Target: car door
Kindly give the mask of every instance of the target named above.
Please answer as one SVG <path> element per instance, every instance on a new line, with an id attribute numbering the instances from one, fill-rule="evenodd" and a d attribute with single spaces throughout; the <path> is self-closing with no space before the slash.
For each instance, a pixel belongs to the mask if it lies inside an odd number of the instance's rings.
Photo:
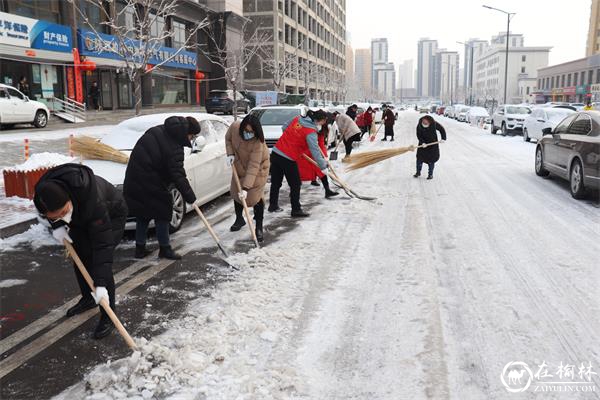
<path id="1" fill-rule="evenodd" d="M 35 117 L 35 111 L 31 105 L 26 100 L 24 95 L 16 89 L 8 87 L 7 89 L 13 108 L 14 122 L 32 122 Z"/>
<path id="2" fill-rule="evenodd" d="M 214 128 L 210 120 L 206 119 L 200 121 L 201 132 L 200 135 L 206 140 L 206 145 L 199 151 L 194 152 L 191 157 L 193 158 L 193 163 L 190 164 L 195 178 L 195 185 L 194 190 L 201 204 L 205 203 L 216 197 L 215 193 L 217 186 L 215 178 L 219 176 L 220 170 L 217 160 L 218 150 L 214 132 Z"/>
<path id="3" fill-rule="evenodd" d="M 4 87 L 0 87 L 0 123 L 12 123 L 16 121 L 16 113 L 15 106 L 7 91 Z"/>
<path id="4" fill-rule="evenodd" d="M 559 153 L 558 148 L 563 137 L 568 135 L 570 126 L 577 116 L 577 113 L 566 118 L 557 125 L 552 134 L 552 138 L 547 142 L 544 151 L 545 163 L 556 173 L 561 174 L 565 171 L 559 166 Z"/>
<path id="5" fill-rule="evenodd" d="M 561 135 L 561 139 L 557 146 L 557 164 L 566 177 L 568 175 L 571 161 L 576 154 L 580 154 L 582 146 L 592 131 L 592 121 L 590 116 L 585 113 L 580 113 L 569 127 L 567 134 Z"/>
<path id="6" fill-rule="evenodd" d="M 225 137 L 229 127 L 225 122 L 218 120 L 211 120 L 214 130 L 216 144 L 215 155 L 216 159 L 217 175 L 215 176 L 216 190 L 221 194 L 227 192 L 231 181 L 231 169 L 227 164 L 227 158 L 225 141 Z"/>
<path id="7" fill-rule="evenodd" d="M 547 125 L 547 119 L 548 117 L 546 111 L 539 109 L 541 110 L 535 110 L 530 119 L 532 121 L 533 127 L 532 132 L 529 132 L 530 137 L 534 138 L 539 141 L 543 136 L 542 131 Z"/>

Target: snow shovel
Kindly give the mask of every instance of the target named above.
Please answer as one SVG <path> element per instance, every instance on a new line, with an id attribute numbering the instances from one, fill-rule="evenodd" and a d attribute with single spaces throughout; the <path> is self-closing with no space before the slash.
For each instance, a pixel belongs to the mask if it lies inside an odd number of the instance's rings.
<path id="1" fill-rule="evenodd" d="M 335 149 L 330 153 L 329 159 L 332 161 L 336 161 L 338 158 L 338 149 L 339 145 L 343 140 L 338 139 L 337 142 Z"/>
<path id="2" fill-rule="evenodd" d="M 105 298 L 101 298 L 100 305 L 105 311 L 127 344 L 132 350 L 136 350 L 137 346 L 110 306 L 108 300 Z M 95 288 L 92 279 L 75 250 L 70 242 L 64 239 L 63 243 L 72 259 L 73 259 L 80 272 L 86 281 L 92 292 L 95 292 Z"/>
<path id="3" fill-rule="evenodd" d="M 217 245 L 225 257 L 230 257 L 221 243 L 218 237 L 212 228 L 212 227 L 200 209 L 196 204 L 192 204 L 196 212 L 215 241 Z"/>
<path id="4" fill-rule="evenodd" d="M 261 248 L 259 244 L 250 215 L 246 200 L 241 198 L 240 199 L 243 206 L 244 212 L 249 228 L 251 232 L 251 236 L 253 239 L 257 248 Z M 238 192 L 242 192 L 242 187 L 239 178 L 235 165 L 232 165 L 233 176 L 237 186 Z"/>

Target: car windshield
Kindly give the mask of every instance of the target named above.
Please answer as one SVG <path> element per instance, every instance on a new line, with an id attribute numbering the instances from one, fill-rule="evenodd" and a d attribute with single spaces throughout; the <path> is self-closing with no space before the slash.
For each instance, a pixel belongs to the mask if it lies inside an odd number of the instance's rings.
<path id="1" fill-rule="evenodd" d="M 530 110 L 529 109 L 525 107 L 520 107 L 514 106 L 512 107 L 507 107 L 506 109 L 506 113 L 511 114 L 529 114 L 530 112 Z"/>
<path id="2" fill-rule="evenodd" d="M 252 113 L 258 116 L 262 125 L 275 125 L 280 126 L 285 124 L 294 118 L 299 115 L 301 110 L 298 108 L 292 108 L 290 109 L 266 109 L 254 110 Z"/>
<path id="3" fill-rule="evenodd" d="M 228 95 L 227 91 L 212 91 L 211 93 L 210 91 L 210 96 L 214 98 L 227 98 L 228 96 Z"/>
<path id="4" fill-rule="evenodd" d="M 555 110 L 550 110 L 546 111 L 549 119 L 555 121 L 559 122 L 566 117 L 574 113 L 574 111 L 567 109 L 553 109 Z"/>

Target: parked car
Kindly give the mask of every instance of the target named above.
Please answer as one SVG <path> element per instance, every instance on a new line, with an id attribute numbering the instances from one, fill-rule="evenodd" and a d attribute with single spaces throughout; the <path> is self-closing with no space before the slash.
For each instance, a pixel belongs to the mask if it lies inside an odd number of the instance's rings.
<path id="1" fill-rule="evenodd" d="M 579 199 L 584 197 L 588 188 L 600 189 L 600 112 L 596 111 L 574 113 L 565 118 L 553 129 L 548 127 L 543 129 L 543 136 L 536 146 L 535 167 L 537 176 L 546 176 L 552 174 L 569 181 L 571 194 L 574 198 Z"/>
<path id="2" fill-rule="evenodd" d="M 575 108 L 577 112 L 578 111 L 583 111 L 583 109 L 585 106 L 585 104 L 583 103 L 570 103 L 569 105 Z"/>
<path id="3" fill-rule="evenodd" d="M 244 97 L 240 92 L 236 92 L 235 101 L 234 100 L 233 90 L 211 90 L 209 93 L 208 99 L 206 103 L 206 108 L 207 112 L 212 114 L 218 112 L 225 114 L 233 114 L 234 104 L 236 104 L 238 112 L 246 114 L 250 111 L 250 101 Z"/>
<path id="4" fill-rule="evenodd" d="M 498 107 L 493 115 L 492 120 L 491 133 L 495 135 L 499 128 L 504 136 L 511 132 L 518 131 L 522 131 L 524 120 L 532 111 L 529 107 L 517 105 L 502 105 Z"/>
<path id="5" fill-rule="evenodd" d="M 488 112 L 485 108 L 476 106 L 469 109 L 466 114 L 466 122 L 472 125 L 478 125 L 483 118 L 484 123 L 488 123 L 492 121 Z"/>
<path id="6" fill-rule="evenodd" d="M 0 83 L 0 127 L 5 126 L 11 126 L 15 124 L 31 124 L 38 128 L 42 128 L 46 127 L 50 113 L 48 108 L 44 103 L 32 100 L 14 87 Z"/>
<path id="7" fill-rule="evenodd" d="M 426 105 L 420 105 L 418 109 L 421 114 L 423 113 L 428 114 L 430 111 L 430 107 Z"/>
<path id="8" fill-rule="evenodd" d="M 563 119 L 576 112 L 570 109 L 558 106 L 553 108 L 547 107 L 534 109 L 532 113 L 528 115 L 524 122 L 523 131 L 523 140 L 529 142 L 532 138 L 537 141 L 541 140 L 543 135 L 542 131 L 546 128 L 554 129 Z"/>
<path id="9" fill-rule="evenodd" d="M 277 143 L 282 134 L 282 126 L 294 118 L 302 114 L 305 115 L 308 110 L 308 107 L 302 105 L 292 106 L 268 106 L 256 107 L 249 112 L 255 115 L 260 119 L 265 137 L 265 141 L 268 147 L 271 148 Z"/>
<path id="10" fill-rule="evenodd" d="M 437 115 L 444 115 L 444 114 L 446 107 L 444 106 L 439 106 L 437 109 Z"/>
<path id="11" fill-rule="evenodd" d="M 454 106 L 447 106 L 444 110 L 444 114 L 442 114 L 446 117 L 451 118 L 451 115 L 453 115 Z"/>
<path id="12" fill-rule="evenodd" d="M 461 106 L 457 108 L 455 112 L 455 117 L 457 121 L 462 122 L 467 122 L 467 114 L 471 107 L 467 106 Z"/>
<path id="13" fill-rule="evenodd" d="M 199 122 L 201 127 L 201 133 L 193 144 L 193 148 L 184 148 L 184 165 L 187 176 L 200 204 L 206 203 L 228 192 L 230 187 L 231 171 L 226 162 L 225 141 L 225 134 L 230 125 L 222 118 L 214 115 L 203 113 L 162 113 L 136 117 L 124 121 L 115 126 L 112 131 L 102 138 L 101 142 L 111 146 L 125 154 L 129 155 L 138 140 L 149 128 L 163 124 L 165 119 L 174 115 L 195 117 Z M 92 168 L 95 174 L 102 177 L 121 190 L 125 177 L 126 165 L 110 161 L 94 160 L 85 160 L 84 164 Z M 181 227 L 185 213 L 190 212 L 194 208 L 185 203 L 180 192 L 173 186 L 171 190 L 174 205 L 172 217 L 170 222 L 171 230 L 176 231 Z M 131 217 L 127 219 L 126 230 L 135 229 L 135 218 Z"/>

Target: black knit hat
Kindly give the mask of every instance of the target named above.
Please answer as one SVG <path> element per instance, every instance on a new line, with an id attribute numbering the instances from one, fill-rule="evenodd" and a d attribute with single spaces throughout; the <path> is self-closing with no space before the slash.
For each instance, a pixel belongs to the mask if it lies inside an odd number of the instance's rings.
<path id="1" fill-rule="evenodd" d="M 200 133 L 201 129 L 199 122 L 193 117 L 189 116 L 187 117 L 186 117 L 188 124 L 189 128 L 188 130 L 188 134 L 194 136 Z"/>
<path id="2" fill-rule="evenodd" d="M 41 208 L 39 211 L 43 213 L 51 212 L 59 210 L 69 201 L 69 197 L 67 193 L 57 182 L 48 181 L 46 182 L 41 182 L 36 186 L 35 195 Z"/>

